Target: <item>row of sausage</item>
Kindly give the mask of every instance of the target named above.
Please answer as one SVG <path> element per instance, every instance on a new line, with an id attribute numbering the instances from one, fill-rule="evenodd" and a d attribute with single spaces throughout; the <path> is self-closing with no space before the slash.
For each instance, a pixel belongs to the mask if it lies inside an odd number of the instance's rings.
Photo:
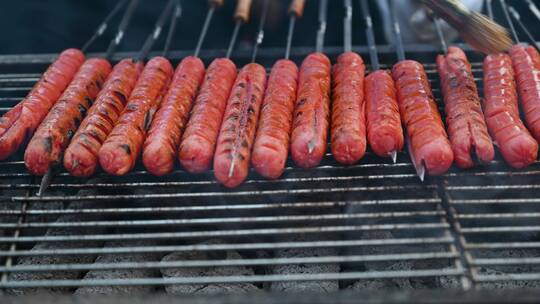
<path id="1" fill-rule="evenodd" d="M 26 97 L 0 119 L 0 160 L 9 157 L 30 139 L 24 154 L 25 165 L 32 174 L 42 175 L 61 162 L 72 175 L 84 177 L 92 175 L 98 166 L 112 175 L 123 175 L 133 169 L 141 155 L 144 166 L 157 176 L 172 172 L 177 159 L 186 171 L 199 174 L 213 167 L 217 181 L 233 188 L 245 181 L 251 164 L 261 176 L 276 179 L 282 174 L 289 151 L 295 164 L 306 169 L 317 166 L 325 154 L 329 135 L 333 155 L 338 162 L 348 165 L 358 162 L 363 156 L 368 144 L 376 155 L 388 157 L 402 149 L 404 144 L 404 126 L 413 161 L 432 175 L 444 174 L 454 161 L 462 169 L 474 166 L 474 159 L 487 163 L 494 158 L 493 140 L 508 164 L 518 169 L 536 161 L 540 136 L 540 55 L 532 46 L 516 45 L 506 54 L 488 55 L 484 62 L 484 100 L 480 100 L 469 62 L 461 49 L 452 46 L 446 55 L 438 55 L 437 62 L 446 114 L 446 129 L 443 122 L 422 64 L 411 60 L 398 61 L 391 71 L 373 71 L 366 76 L 364 62 L 358 54 L 350 52 L 340 55 L 333 66 L 325 54 L 315 52 L 306 57 L 299 69 L 293 61 L 283 59 L 275 63 L 268 78 L 264 67 L 253 62 L 239 69 L 230 59 L 216 58 L 206 70 L 201 60 L 195 57 L 185 57 L 175 70 L 167 59 L 157 56 L 145 64 L 126 58 L 113 66 L 102 58 L 86 59 L 80 50 L 68 49 L 50 66 Z M 521 105 L 528 129 L 520 119 L 518 92 Z"/>

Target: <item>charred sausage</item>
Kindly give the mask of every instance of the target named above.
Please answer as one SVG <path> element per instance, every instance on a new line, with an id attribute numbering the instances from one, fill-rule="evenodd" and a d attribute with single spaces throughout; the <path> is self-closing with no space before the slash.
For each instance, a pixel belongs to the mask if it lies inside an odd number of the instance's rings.
<path id="1" fill-rule="evenodd" d="M 246 178 L 248 174 L 252 147 L 256 131 L 260 108 L 262 102 L 266 84 L 266 72 L 263 66 L 255 63 L 251 63 L 242 68 L 237 77 L 233 86 L 227 105 L 217 142 L 216 152 L 214 158 L 214 175 L 219 182 L 229 188 L 235 187 L 241 184 Z"/>
<path id="2" fill-rule="evenodd" d="M 522 168 L 528 166 L 536 160 L 538 152 L 538 144 L 525 127 L 519 116 L 518 103 L 511 58 L 507 54 L 501 53 L 499 54 L 493 54 L 486 57 L 483 64 L 484 78 L 484 98 L 483 107 L 488 129 L 491 135 L 495 140 L 500 151 L 507 163 L 514 168 Z"/>
<path id="3" fill-rule="evenodd" d="M 479 161 L 485 163 L 490 162 L 494 157 L 494 150 L 492 141 L 489 135 L 482 111 L 477 89 L 472 72 L 471 67 L 464 52 L 460 49 L 455 47 L 449 47 L 447 55 L 441 55 L 437 56 L 437 67 L 441 82 L 441 86 L 445 104 L 446 120 L 448 128 L 448 132 L 457 165 L 462 168 L 469 168 L 475 165 L 470 154 L 474 151 Z"/>
<path id="4" fill-rule="evenodd" d="M 147 64 L 143 70 L 130 96 L 127 104 L 120 116 L 115 126 L 100 149 L 98 153 L 99 162 L 101 166 L 107 173 L 115 175 L 124 175 L 134 167 L 142 149 L 143 142 L 152 119 L 153 115 L 157 109 L 168 87 L 173 71 L 173 69 L 169 61 L 163 57 L 154 57 Z"/>
<path id="5" fill-rule="evenodd" d="M 335 159 L 342 164 L 347 165 L 351 165 L 357 162 L 364 156 L 366 149 L 366 122 L 364 92 L 364 79 L 365 67 L 362 58 L 357 54 L 353 52 L 346 52 L 338 57 L 337 62 L 333 67 L 332 80 L 333 84 L 332 97 L 331 144 L 332 153 Z"/>
<path id="6" fill-rule="evenodd" d="M 365 79 L 365 86 L 367 133 L 368 143 L 375 154 L 381 157 L 386 157 L 390 156 L 392 152 L 397 152 L 403 149 L 404 140 L 399 109 L 394 81 L 388 71 L 382 70 L 378 70 L 369 74 Z"/>
<path id="7" fill-rule="evenodd" d="M 62 154 L 72 138 L 80 123 L 93 103 L 105 80 L 111 70 L 111 65 L 107 60 L 99 58 L 94 58 L 86 61 L 81 67 L 68 87 L 57 102 L 53 107 L 45 118 L 30 141 L 24 155 L 25 165 L 30 172 L 35 175 L 44 175 L 51 166 L 58 164 L 61 160 Z"/>
<path id="8" fill-rule="evenodd" d="M 402 60 L 393 67 L 392 74 L 395 81 L 402 122 L 406 129 L 411 146 L 412 156 L 417 167 L 424 166 L 428 174 L 433 175 L 439 175 L 444 173 L 451 167 L 453 160 L 453 152 L 449 141 L 440 115 L 437 108 L 427 76 L 423 67 L 420 63 L 412 60 Z"/>
<path id="9" fill-rule="evenodd" d="M 0 118 L 0 160 L 5 159 L 17 151 L 24 141 L 30 138 L 34 132 L 71 81 L 84 61 L 84 55 L 80 50 L 74 49 L 66 49 L 60 55 L 48 68 L 26 97 L 22 101 Z"/>
<path id="10" fill-rule="evenodd" d="M 289 60 L 283 59 L 276 62 L 272 68 L 271 73 L 269 77 L 261 110 L 258 127 L 251 158 L 252 165 L 257 172 L 265 178 L 274 179 L 278 178 L 283 173 L 288 154 L 292 124 L 298 77 L 298 68 L 295 63 Z"/>
<path id="11" fill-rule="evenodd" d="M 142 70 L 143 66 L 142 62 L 135 62 L 131 59 L 124 59 L 114 66 L 113 70 L 107 79 L 102 90 L 98 95 L 95 102 L 89 110 L 86 118 L 82 121 L 81 125 L 75 134 L 64 155 L 64 166 L 72 175 L 80 177 L 87 177 L 91 175 L 95 172 L 98 162 L 98 153 L 101 146 L 113 128 L 117 120 L 125 106 L 128 98 L 131 93 Z"/>
<path id="12" fill-rule="evenodd" d="M 226 106 L 228 97 L 237 74 L 236 67 L 232 61 L 226 58 L 220 58 L 214 60 L 209 66 L 199 93 L 194 104 L 191 115 L 183 135 L 179 149 L 178 156 L 181 164 L 186 171 L 193 173 L 200 173 L 210 169 L 211 164 L 214 153 L 217 138 Z"/>
<path id="13" fill-rule="evenodd" d="M 148 171 L 157 176 L 164 175 L 171 172 L 173 169 L 182 133 L 198 89 L 203 79 L 205 70 L 204 65 L 200 59 L 195 57 L 185 57 L 178 66 L 176 70 L 169 89 L 160 108 L 156 113 L 144 144 L 143 153 L 143 163 Z"/>
<path id="14" fill-rule="evenodd" d="M 540 139 L 540 55 L 534 46 L 525 46 L 520 44 L 512 47 L 509 52 L 512 62 L 516 80 L 521 106 L 525 115 L 527 126 L 531 133 L 538 142 Z"/>
<path id="15" fill-rule="evenodd" d="M 324 156 L 326 150 L 329 124 L 330 113 L 329 109 L 330 103 L 330 79 L 331 69 L 330 60 L 323 53 L 313 53 L 304 59 L 300 68 L 298 90 L 294 113 L 293 126 L 291 138 L 291 150 L 292 158 L 297 165 L 303 168 L 309 168 L 317 166 Z"/>

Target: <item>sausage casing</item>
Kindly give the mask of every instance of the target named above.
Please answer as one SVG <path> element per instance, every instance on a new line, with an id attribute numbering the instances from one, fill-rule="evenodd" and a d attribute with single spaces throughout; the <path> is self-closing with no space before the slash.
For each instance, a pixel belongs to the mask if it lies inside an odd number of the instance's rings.
<path id="1" fill-rule="evenodd" d="M 331 142 L 331 147 L 332 153 L 335 159 L 342 164 L 349 165 L 356 163 L 364 156 L 366 149 L 366 122 L 364 92 L 364 80 L 365 66 L 361 57 L 357 54 L 353 52 L 347 52 L 339 56 L 336 63 L 333 67 L 332 80 L 333 84 L 332 97 Z"/>
<path id="2" fill-rule="evenodd" d="M 538 144 L 525 127 L 519 116 L 518 102 L 511 59 L 506 53 L 488 55 L 484 60 L 483 66 L 484 76 L 484 100 L 483 105 L 484 113 L 489 132 L 496 142 L 499 149 L 504 158 L 509 165 L 515 168 L 522 168 L 528 166 L 536 160 L 538 152 Z"/>
<path id="3" fill-rule="evenodd" d="M 290 60 L 283 59 L 276 62 L 272 68 L 268 81 L 262 106 L 254 145 L 251 159 L 252 165 L 257 172 L 265 178 L 274 179 L 278 178 L 283 173 L 288 155 L 293 117 L 294 106 L 296 95 L 298 76 L 298 68 L 295 63 Z"/>
<path id="4" fill-rule="evenodd" d="M 433 175 L 439 175 L 444 173 L 451 167 L 453 160 L 453 152 L 449 141 L 440 115 L 437 108 L 428 79 L 422 64 L 412 60 L 403 60 L 393 66 L 392 75 L 395 81 L 402 122 L 406 128 L 407 133 L 413 155 L 412 156 L 417 167 L 424 166 L 428 174 Z"/>
<path id="5" fill-rule="evenodd" d="M 448 132 L 457 165 L 462 168 L 469 168 L 475 166 L 471 154 L 474 151 L 479 161 L 485 163 L 490 162 L 494 157 L 494 150 L 492 141 L 489 135 L 482 111 L 480 100 L 470 65 L 465 54 L 461 49 L 454 47 L 449 47 L 447 55 L 441 55 L 437 56 L 437 66 L 441 82 L 441 86 L 445 104 L 446 120 L 448 128 Z"/>
<path id="6" fill-rule="evenodd" d="M 107 60 L 99 58 L 93 58 L 85 61 L 66 90 L 64 92 L 57 103 L 52 108 L 43 121 L 30 141 L 24 155 L 25 165 L 30 172 L 35 175 L 43 175 L 48 171 L 50 167 L 60 162 L 65 148 L 66 148 L 82 120 L 93 103 L 105 80 L 111 70 L 111 65 Z"/>
<path id="7" fill-rule="evenodd" d="M 30 138 L 71 81 L 84 61 L 84 55 L 79 49 L 66 49 L 60 55 L 48 68 L 26 97 L 13 108 L 0 118 L 0 160 L 5 159 L 17 151 L 24 141 Z"/>
<path id="8" fill-rule="evenodd" d="M 397 100 L 395 84 L 389 72 L 384 70 L 378 70 L 369 74 L 365 79 L 365 88 L 367 132 L 368 143 L 375 154 L 381 157 L 388 157 L 393 152 L 397 152 L 403 149 L 404 141 L 403 132 L 398 104 Z"/>
<path id="9" fill-rule="evenodd" d="M 237 73 L 235 64 L 230 60 L 226 58 L 218 58 L 213 61 L 208 68 L 205 77 L 194 105 L 180 144 L 178 156 L 181 164 L 185 170 L 191 173 L 201 173 L 209 169 L 212 163 L 217 138 L 220 128 L 230 91 L 235 80 Z"/>
<path id="10" fill-rule="evenodd" d="M 190 56 L 183 59 L 177 68 L 174 75 L 168 92 L 164 99 L 160 108 L 156 113 L 144 144 L 143 153 L 143 163 L 148 171 L 157 176 L 165 175 L 173 170 L 183 129 L 186 123 L 199 87 L 203 79 L 205 70 L 203 62 L 198 58 Z"/>
<path id="11" fill-rule="evenodd" d="M 126 104 L 129 97 L 143 68 L 143 62 L 135 62 L 131 59 L 124 59 L 115 65 L 91 108 L 75 134 L 64 155 L 64 166 L 72 175 L 80 177 L 87 177 L 91 175 L 95 172 L 98 162 L 98 153 L 103 143 L 113 128 Z"/>
<path id="12" fill-rule="evenodd" d="M 103 170 L 112 175 L 123 175 L 130 171 L 134 167 L 142 149 L 143 142 L 155 112 L 159 106 L 164 95 L 168 87 L 173 71 L 171 64 L 166 58 L 157 56 L 153 58 L 147 63 L 140 76 L 130 96 L 127 104 L 120 116 L 115 126 L 98 152 L 98 159 Z"/>
<path id="13" fill-rule="evenodd" d="M 227 105 L 217 142 L 216 152 L 214 158 L 214 175 L 219 182 L 229 188 L 235 187 L 241 184 L 246 178 L 248 174 L 252 148 L 256 131 L 260 108 L 262 102 L 266 84 L 266 72 L 263 66 L 255 63 L 250 63 L 242 68 L 237 77 L 233 86 Z"/>
<path id="14" fill-rule="evenodd" d="M 317 166 L 323 158 L 326 151 L 327 144 L 330 113 L 329 109 L 330 103 L 330 90 L 331 66 L 330 61 L 327 56 L 321 53 L 312 53 L 304 59 L 300 68 L 298 89 L 293 121 L 293 128 L 291 138 L 291 153 L 293 161 L 299 166 L 303 168 L 309 168 Z"/>

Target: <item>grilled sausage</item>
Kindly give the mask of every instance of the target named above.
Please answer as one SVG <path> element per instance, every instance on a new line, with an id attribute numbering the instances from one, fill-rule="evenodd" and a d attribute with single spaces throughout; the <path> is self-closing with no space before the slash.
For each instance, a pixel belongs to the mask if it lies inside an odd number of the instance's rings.
<path id="1" fill-rule="evenodd" d="M 0 160 L 5 159 L 15 153 L 25 140 L 29 139 L 52 107 L 73 78 L 77 71 L 84 61 L 84 55 L 80 50 L 74 49 L 66 49 L 60 55 L 48 68 L 26 97 L 13 108 L 0 118 Z"/>
<path id="2" fill-rule="evenodd" d="M 50 167 L 60 162 L 64 150 L 68 144 L 88 110 L 93 103 L 105 80 L 111 69 L 111 65 L 107 60 L 99 58 L 94 58 L 86 61 L 81 67 L 68 87 L 43 121 L 29 143 L 24 155 L 25 165 L 30 172 L 35 175 L 44 175 Z"/>
<path id="3" fill-rule="evenodd" d="M 246 178 L 248 174 L 251 152 L 256 131 L 260 108 L 262 102 L 266 84 L 266 72 L 263 66 L 255 63 L 251 63 L 242 68 L 237 77 L 233 86 L 227 105 L 217 142 L 216 151 L 214 158 L 214 174 L 217 180 L 227 187 L 232 188 L 241 184 Z"/>
<path id="4" fill-rule="evenodd" d="M 471 66 L 465 54 L 461 49 L 449 46 L 447 56 L 441 55 L 437 56 L 437 66 L 441 82 L 441 86 L 444 99 L 446 116 L 446 121 L 448 128 L 448 132 L 457 165 L 462 168 L 469 168 L 475 165 L 470 153 L 474 150 L 478 160 L 484 163 L 490 162 L 494 157 L 494 150 L 492 141 L 489 135 L 482 111 L 477 89 L 471 69 Z"/>
<path id="5" fill-rule="evenodd" d="M 537 141 L 540 141 L 540 55 L 534 46 L 525 46 L 520 44 L 512 47 L 509 52 L 512 62 L 522 109 L 525 115 L 527 126 L 531 133 Z"/>
<path id="6" fill-rule="evenodd" d="M 156 113 L 144 144 L 143 153 L 143 165 L 153 174 L 159 176 L 170 173 L 173 169 L 182 133 L 198 89 L 203 79 L 205 70 L 203 62 L 199 58 L 193 57 L 186 57 L 178 66 L 176 70 L 168 92 L 164 99 L 160 108 Z"/>
<path id="7" fill-rule="evenodd" d="M 299 80 L 297 98 L 295 106 L 292 135 L 291 138 L 291 150 L 292 158 L 297 165 L 303 168 L 310 168 L 318 165 L 324 156 L 326 149 L 329 123 L 330 83 L 331 66 L 330 61 L 323 53 L 314 53 L 306 57 L 302 63 L 299 74 Z"/>
<path id="8" fill-rule="evenodd" d="M 266 178 L 272 179 L 276 179 L 283 173 L 288 154 L 293 117 L 294 106 L 296 94 L 298 75 L 298 69 L 295 63 L 289 60 L 282 59 L 276 62 L 272 68 L 271 73 L 269 77 L 261 110 L 258 127 L 254 144 L 251 161 L 252 165 L 259 174 Z"/>
<path id="9" fill-rule="evenodd" d="M 179 149 L 178 156 L 181 164 L 186 171 L 193 173 L 201 173 L 209 169 L 211 165 L 212 158 L 214 154 L 217 137 L 219 132 L 228 97 L 237 74 L 236 67 L 234 63 L 230 60 L 225 58 L 220 58 L 214 60 L 209 66 L 199 93 L 194 104 L 191 115 L 183 135 Z"/>
<path id="10" fill-rule="evenodd" d="M 365 79 L 365 88 L 367 132 L 368 143 L 375 154 L 381 157 L 386 157 L 390 156 L 392 152 L 396 152 L 402 150 L 404 142 L 403 131 L 401 123 L 399 108 L 396 95 L 396 89 L 392 78 L 388 71 L 382 70 L 378 70 L 369 74 Z"/>
<path id="11" fill-rule="evenodd" d="M 351 165 L 357 162 L 364 156 L 366 149 L 366 122 L 364 92 L 364 79 L 365 67 L 362 58 L 357 54 L 353 52 L 346 52 L 338 57 L 337 62 L 334 66 L 332 72 L 333 90 L 332 109 L 331 132 L 331 147 L 332 153 L 335 159 L 342 164 L 347 165 Z"/>
<path id="12" fill-rule="evenodd" d="M 484 98 L 483 107 L 488 129 L 491 135 L 495 140 L 500 151 L 507 163 L 514 168 L 522 168 L 528 166 L 536 160 L 538 152 L 538 144 L 523 124 L 519 116 L 518 104 L 511 59 L 508 55 L 502 53 L 500 54 L 493 54 L 486 57 L 483 64 L 484 76 Z"/>
<path id="13" fill-rule="evenodd" d="M 154 57 L 147 64 L 143 70 L 130 96 L 127 104 L 120 116 L 115 126 L 103 144 L 98 153 L 99 162 L 101 166 L 107 173 L 115 175 L 123 175 L 133 169 L 142 149 L 143 142 L 152 119 L 153 115 L 157 109 L 166 91 L 172 75 L 173 69 L 170 63 L 166 58 L 160 57 Z"/>
<path id="14" fill-rule="evenodd" d="M 447 171 L 453 162 L 453 152 L 449 141 L 440 115 L 437 108 L 427 76 L 423 67 L 420 63 L 412 60 L 402 60 L 393 67 L 392 74 L 395 81 L 402 122 L 405 126 L 411 146 L 414 160 L 417 167 L 424 165 L 428 174 L 433 175 L 440 175 Z"/>
<path id="15" fill-rule="evenodd" d="M 98 95 L 95 102 L 89 110 L 86 118 L 82 121 L 81 125 L 74 136 L 64 155 L 64 166 L 72 175 L 80 177 L 86 177 L 91 175 L 95 172 L 98 161 L 98 152 L 101 146 L 113 128 L 121 112 L 124 108 L 143 67 L 143 62 L 135 62 L 131 59 L 124 59 L 114 66 L 113 70 L 107 79 L 103 88 Z"/>

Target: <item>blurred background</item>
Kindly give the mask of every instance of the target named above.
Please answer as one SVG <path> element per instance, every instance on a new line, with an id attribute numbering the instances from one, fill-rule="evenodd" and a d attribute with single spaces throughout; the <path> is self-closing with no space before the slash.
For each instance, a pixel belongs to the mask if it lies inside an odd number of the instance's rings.
<path id="1" fill-rule="evenodd" d="M 0 54 L 56 53 L 68 47 L 80 47 L 92 34 L 108 12 L 115 6 L 117 0 L 26 0 L 22 1 L 4 0 L 0 2 L 1 17 L 0 28 L 4 29 L 0 39 Z M 182 0 L 183 16 L 179 21 L 172 47 L 175 50 L 189 50 L 194 48 L 208 8 L 206 0 Z M 118 51 L 133 51 L 138 50 L 149 33 L 166 0 L 141 0 L 121 46 Z M 422 14 L 417 14 L 419 7 L 417 1 L 405 0 L 394 0 L 398 6 L 404 37 L 407 43 L 436 39 L 432 26 L 422 24 Z M 232 17 L 236 0 L 226 0 L 224 6 L 215 14 L 203 47 L 207 49 L 223 49 L 227 46 L 233 27 L 234 22 Z M 271 5 L 266 26 L 263 47 L 284 47 L 288 24 L 286 10 L 291 0 L 271 0 Z M 307 0 L 305 18 L 300 19 L 297 25 L 292 47 L 305 46 L 310 47 L 315 45 L 316 30 L 318 26 L 317 20 L 318 0 Z M 344 15 L 343 0 L 330 0 L 328 10 L 328 25 L 325 45 L 342 46 L 342 19 Z M 390 25 L 385 5 L 386 1 L 370 0 L 374 20 L 376 35 L 378 44 L 387 44 L 391 38 Z M 263 0 L 255 0 L 250 23 L 242 28 L 236 48 L 250 48 L 257 31 L 258 19 Z M 363 21 L 359 1 L 353 0 L 353 45 L 366 45 Z M 103 52 L 112 38 L 114 30 L 120 18 L 116 17 L 108 32 L 92 45 L 90 52 Z M 527 3 L 521 1 L 510 1 L 523 14 L 522 18 L 535 18 L 529 10 L 524 8 Z M 483 0 L 465 0 L 466 5 L 474 9 L 482 9 Z M 156 44 L 154 50 L 162 47 L 165 35 L 162 34 L 160 43 Z M 506 26 L 503 16 L 496 15 L 498 21 Z M 495 13 L 500 14 L 500 10 L 496 8 Z M 498 1 L 494 1 L 494 5 L 498 7 Z M 447 31 L 448 38 L 453 35 Z"/>

